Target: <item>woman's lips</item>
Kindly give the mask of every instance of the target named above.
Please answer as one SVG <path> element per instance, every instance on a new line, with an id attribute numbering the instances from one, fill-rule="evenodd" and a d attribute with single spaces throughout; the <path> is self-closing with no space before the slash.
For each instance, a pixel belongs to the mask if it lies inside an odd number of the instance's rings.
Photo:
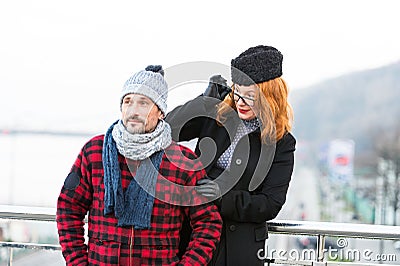
<path id="1" fill-rule="evenodd" d="M 241 114 L 245 114 L 250 111 L 248 110 L 242 109 L 238 109 L 238 110 Z"/>

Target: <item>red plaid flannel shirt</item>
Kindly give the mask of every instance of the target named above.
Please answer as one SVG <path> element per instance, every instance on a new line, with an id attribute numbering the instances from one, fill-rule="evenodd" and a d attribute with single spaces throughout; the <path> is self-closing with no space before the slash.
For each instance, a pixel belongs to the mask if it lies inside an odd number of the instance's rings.
<path id="1" fill-rule="evenodd" d="M 206 265 L 210 260 L 213 252 L 219 239 L 222 226 L 222 220 L 215 205 L 209 204 L 187 207 L 171 204 L 155 199 L 153 209 L 150 229 L 136 230 L 131 227 L 118 227 L 116 218 L 112 215 L 104 216 L 104 191 L 102 157 L 103 135 L 94 138 L 87 142 L 76 159 L 71 171 L 79 176 L 79 183 L 72 187 L 64 185 L 59 196 L 57 204 L 57 224 L 60 242 L 67 265 L 121 265 L 129 259 L 131 265 Z M 193 186 L 201 178 L 205 176 L 205 171 L 192 169 L 202 169 L 201 162 L 194 160 L 197 156 L 188 149 L 173 142 L 165 151 L 160 168 L 155 193 L 161 195 L 166 199 L 174 197 L 174 188 L 167 181 L 186 186 Z M 185 214 L 190 218 L 193 229 L 192 238 L 187 251 L 180 261 L 177 256 L 180 228 Z M 133 178 L 131 172 L 136 162 L 128 160 L 119 154 L 119 161 L 121 169 L 122 185 L 125 190 Z M 89 248 L 84 242 L 84 217 L 88 212 L 88 226 Z M 190 195 L 182 195 L 187 197 L 188 202 L 194 198 Z"/>

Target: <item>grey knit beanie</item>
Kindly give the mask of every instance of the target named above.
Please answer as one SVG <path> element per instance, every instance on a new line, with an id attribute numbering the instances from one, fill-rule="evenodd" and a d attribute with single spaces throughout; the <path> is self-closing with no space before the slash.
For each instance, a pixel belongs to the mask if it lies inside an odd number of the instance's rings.
<path id="1" fill-rule="evenodd" d="M 124 97 L 128 94 L 132 93 L 139 94 L 143 95 L 151 99 L 159 108 L 166 115 L 167 107 L 168 86 L 163 76 L 164 72 L 161 65 L 150 65 L 145 68 L 147 69 L 138 72 L 131 76 L 125 83 L 121 92 L 120 105 L 122 105 L 122 101 Z"/>

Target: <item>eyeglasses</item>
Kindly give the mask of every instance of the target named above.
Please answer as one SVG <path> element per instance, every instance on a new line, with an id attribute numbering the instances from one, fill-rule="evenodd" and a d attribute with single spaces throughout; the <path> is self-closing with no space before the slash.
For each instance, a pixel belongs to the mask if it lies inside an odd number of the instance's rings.
<path id="1" fill-rule="evenodd" d="M 232 97 L 234 101 L 237 102 L 241 99 L 243 102 L 245 104 L 252 107 L 254 106 L 255 99 L 253 98 L 248 97 L 244 96 L 241 95 L 235 92 L 234 91 L 231 95 L 230 93 L 231 99 Z M 233 93 L 233 97 L 232 95 Z"/>

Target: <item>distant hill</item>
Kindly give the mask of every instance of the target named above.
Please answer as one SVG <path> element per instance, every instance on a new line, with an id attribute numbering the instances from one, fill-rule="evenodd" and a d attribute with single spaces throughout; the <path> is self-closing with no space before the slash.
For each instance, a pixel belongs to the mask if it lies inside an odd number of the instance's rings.
<path id="1" fill-rule="evenodd" d="M 355 140 L 357 152 L 367 152 L 373 148 L 372 135 L 391 130 L 400 125 L 400 62 L 378 68 L 349 74 L 303 89 L 291 91 L 290 100 L 294 110 L 295 119 L 293 132 L 298 139 L 316 144 L 335 138 L 350 138 Z"/>

